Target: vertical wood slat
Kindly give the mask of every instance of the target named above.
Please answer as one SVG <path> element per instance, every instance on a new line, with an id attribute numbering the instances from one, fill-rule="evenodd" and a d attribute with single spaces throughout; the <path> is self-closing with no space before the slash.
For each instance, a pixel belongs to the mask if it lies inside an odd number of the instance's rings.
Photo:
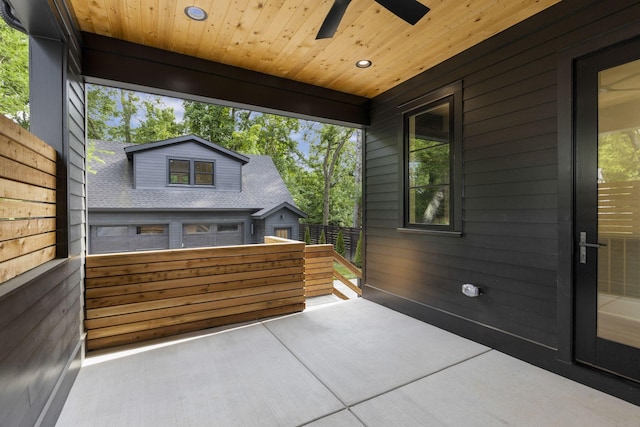
<path id="1" fill-rule="evenodd" d="M 56 205 L 56 162 L 57 158 L 55 149 L 4 116 L 0 116 L 0 248 L 2 252 L 0 259 L 0 284 L 48 261 L 55 257 Z"/>
<path id="2" fill-rule="evenodd" d="M 87 256 L 85 305 L 86 309 L 87 349 L 92 350 L 137 342 L 227 324 L 300 311 L 305 308 L 304 285 L 304 243 L 290 241 L 288 243 L 153 251 L 146 252 Z"/>

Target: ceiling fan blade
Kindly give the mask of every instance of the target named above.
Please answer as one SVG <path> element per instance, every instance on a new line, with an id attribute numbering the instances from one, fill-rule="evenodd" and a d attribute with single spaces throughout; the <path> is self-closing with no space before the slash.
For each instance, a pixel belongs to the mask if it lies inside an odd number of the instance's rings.
<path id="1" fill-rule="evenodd" d="M 415 25 L 430 9 L 416 0 L 374 0 L 378 3 L 411 25 Z"/>
<path id="2" fill-rule="evenodd" d="M 316 39 L 321 39 L 330 38 L 334 35 L 351 0 L 335 0 L 333 5 L 331 8 L 317 34 Z"/>

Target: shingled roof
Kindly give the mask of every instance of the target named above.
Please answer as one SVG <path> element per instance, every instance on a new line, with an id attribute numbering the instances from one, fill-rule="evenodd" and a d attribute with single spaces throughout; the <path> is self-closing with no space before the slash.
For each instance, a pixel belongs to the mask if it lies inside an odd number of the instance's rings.
<path id="1" fill-rule="evenodd" d="M 90 166 L 96 173 L 88 173 L 88 190 L 87 201 L 89 210 L 212 210 L 220 211 L 237 210 L 248 210 L 256 212 L 266 212 L 281 206 L 288 207 L 297 214 L 305 214 L 297 209 L 290 193 L 270 157 L 258 155 L 239 155 L 249 160 L 242 167 L 242 191 L 234 192 L 218 192 L 209 188 L 192 188 L 187 191 L 183 189 L 170 187 L 155 189 L 134 189 L 132 162 L 128 160 L 125 149 L 137 145 L 117 142 L 100 141 L 95 140 L 95 155 L 104 162 L 94 161 Z"/>

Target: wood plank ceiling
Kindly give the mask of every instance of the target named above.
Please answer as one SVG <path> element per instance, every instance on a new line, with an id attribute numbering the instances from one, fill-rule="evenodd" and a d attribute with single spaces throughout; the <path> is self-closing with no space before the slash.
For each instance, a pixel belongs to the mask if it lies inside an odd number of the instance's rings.
<path id="1" fill-rule="evenodd" d="M 432 10 L 412 27 L 372 0 L 352 0 L 334 37 L 320 40 L 314 39 L 319 28 L 333 4 L 333 0 L 68 0 L 80 30 L 171 51 L 357 95 L 372 98 L 435 65 L 551 6 L 561 0 L 418 0 Z M 183 10 L 190 5 L 199 6 L 208 13 L 208 19 L 200 22 L 188 19 Z M 366 58 L 374 63 L 370 68 L 362 69 L 355 67 L 355 62 Z"/>

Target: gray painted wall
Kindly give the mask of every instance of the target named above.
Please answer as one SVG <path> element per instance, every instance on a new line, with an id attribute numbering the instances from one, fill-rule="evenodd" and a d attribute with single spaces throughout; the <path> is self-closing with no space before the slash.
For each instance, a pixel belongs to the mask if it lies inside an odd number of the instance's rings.
<path id="1" fill-rule="evenodd" d="M 168 159 L 172 158 L 211 161 L 215 162 L 214 169 L 215 191 L 238 191 L 242 190 L 241 173 L 242 164 L 236 160 L 221 154 L 202 145 L 194 142 L 185 142 L 151 150 L 134 153 L 134 176 L 135 188 L 160 188 L 168 186 Z"/>
<path id="2" fill-rule="evenodd" d="M 298 217 L 289 210 L 284 208 L 275 212 L 264 220 L 264 229 L 260 231 L 264 233 L 261 240 L 263 240 L 265 236 L 275 236 L 276 234 L 275 229 L 282 228 L 290 228 L 291 230 L 289 236 L 290 239 L 296 240 L 299 233 L 299 222 Z"/>

